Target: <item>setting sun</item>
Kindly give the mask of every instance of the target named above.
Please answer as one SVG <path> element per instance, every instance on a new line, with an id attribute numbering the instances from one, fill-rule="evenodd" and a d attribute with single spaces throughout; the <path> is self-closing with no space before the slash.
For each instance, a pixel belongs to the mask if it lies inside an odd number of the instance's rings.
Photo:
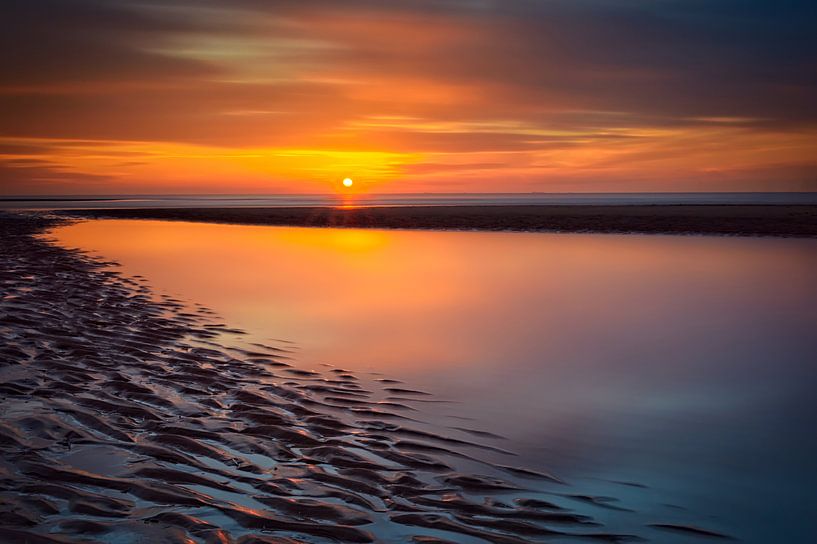
<path id="1" fill-rule="evenodd" d="M 352 187 L 354 182 L 353 181 L 351 178 L 345 178 L 342 183 L 343 183 L 344 187 L 350 188 L 351 187 Z"/>

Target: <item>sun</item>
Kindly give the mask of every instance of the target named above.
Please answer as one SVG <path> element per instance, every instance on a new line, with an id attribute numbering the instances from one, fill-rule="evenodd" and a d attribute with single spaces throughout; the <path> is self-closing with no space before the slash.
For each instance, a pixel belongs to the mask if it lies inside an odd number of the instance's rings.
<path id="1" fill-rule="evenodd" d="M 348 188 L 352 187 L 354 182 L 353 181 L 351 178 L 344 178 L 342 182 L 345 188 L 346 187 Z"/>

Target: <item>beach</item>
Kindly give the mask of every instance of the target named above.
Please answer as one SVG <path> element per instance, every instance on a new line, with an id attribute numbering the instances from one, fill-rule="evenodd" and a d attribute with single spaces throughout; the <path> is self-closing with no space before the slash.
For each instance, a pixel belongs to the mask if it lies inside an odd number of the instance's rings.
<path id="1" fill-rule="evenodd" d="M 71 217 L 98 218 L 145 219 L 217 222 L 239 224 L 361 228 L 483 230 L 494 231 L 565 232 L 688 234 L 708 234 L 749 236 L 817 237 L 817 205 L 663 205 L 538 205 L 452 206 L 326 207 L 158 208 L 121 208 L 74 210 L 60 210 L 60 214 Z"/>
<path id="2" fill-rule="evenodd" d="M 219 343 L 220 334 L 241 335 L 200 305 L 194 311 L 178 300 L 153 294 L 142 279 L 123 276 L 103 260 L 52 245 L 42 233 L 62 221 L 37 215 L 0 215 L 0 337 L 2 341 L 2 523 L 0 539 L 5 542 L 106 542 L 137 538 L 152 542 L 372 542 L 376 541 L 524 543 L 564 536 L 572 540 L 623 542 L 632 537 L 608 531 L 600 522 L 524 490 L 544 486 L 562 491 L 568 486 L 556 476 L 515 466 L 511 451 L 506 465 L 479 460 L 481 451 L 502 451 L 499 438 L 474 427 L 465 430 L 473 439 L 463 440 L 416 429 L 414 406 L 431 399 L 427 393 L 382 376 L 377 393 L 363 387 L 353 372 L 328 366 L 323 373 L 298 369 L 286 362 L 285 349 L 268 345 L 240 348 Z M 696 527 L 670 526 L 664 529 L 689 534 L 706 534 Z M 479 473 L 459 470 L 459 460 L 479 469 Z"/>
<path id="3" fill-rule="evenodd" d="M 477 543 L 657 541 L 678 544 L 732 539 L 754 543 L 779 537 L 797 541 L 808 532 L 809 454 L 814 448 L 805 419 L 791 415 L 814 404 L 809 393 L 814 291 L 810 279 L 814 239 L 708 236 L 660 236 L 281 227 L 133 219 L 79 219 L 51 213 L 0 213 L 0 420 L 1 542 L 198 542 L 205 543 L 336 542 Z"/>

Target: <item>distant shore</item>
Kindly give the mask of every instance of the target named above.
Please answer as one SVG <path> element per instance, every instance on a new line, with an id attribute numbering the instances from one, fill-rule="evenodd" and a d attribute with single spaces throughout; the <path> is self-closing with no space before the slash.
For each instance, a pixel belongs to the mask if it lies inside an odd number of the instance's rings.
<path id="1" fill-rule="evenodd" d="M 460 230 L 676 234 L 703 234 L 749 236 L 817 237 L 817 205 L 495 205 L 491 206 L 411 206 L 347 208 L 335 207 L 149 208 L 61 210 L 54 212 L 64 216 L 88 218 L 150 219 L 241 224 L 318 227 Z"/>

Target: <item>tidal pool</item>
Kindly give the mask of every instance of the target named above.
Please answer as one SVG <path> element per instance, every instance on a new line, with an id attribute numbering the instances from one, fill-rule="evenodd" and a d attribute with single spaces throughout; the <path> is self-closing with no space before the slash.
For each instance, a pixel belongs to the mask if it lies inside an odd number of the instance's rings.
<path id="1" fill-rule="evenodd" d="M 246 330 L 251 338 L 288 347 L 294 364 L 309 369 L 328 363 L 370 376 L 394 378 L 435 395 L 422 408 L 423 416 L 447 427 L 477 427 L 508 438 L 499 445 L 518 454 L 514 464 L 551 472 L 571 485 L 563 493 L 615 497 L 617 502 L 590 504 L 575 496 L 576 510 L 587 510 L 613 530 L 635 532 L 655 542 L 695 542 L 700 537 L 662 531 L 649 525 L 659 523 L 705 527 L 752 543 L 806 542 L 817 533 L 817 434 L 814 430 L 817 407 L 817 240 L 681 236 L 401 231 L 240 226 L 151 221 L 101 220 L 81 222 L 56 229 L 52 234 L 61 245 L 81 248 L 121 264 L 124 274 L 145 276 L 156 290 L 213 308 L 229 325 Z"/>

